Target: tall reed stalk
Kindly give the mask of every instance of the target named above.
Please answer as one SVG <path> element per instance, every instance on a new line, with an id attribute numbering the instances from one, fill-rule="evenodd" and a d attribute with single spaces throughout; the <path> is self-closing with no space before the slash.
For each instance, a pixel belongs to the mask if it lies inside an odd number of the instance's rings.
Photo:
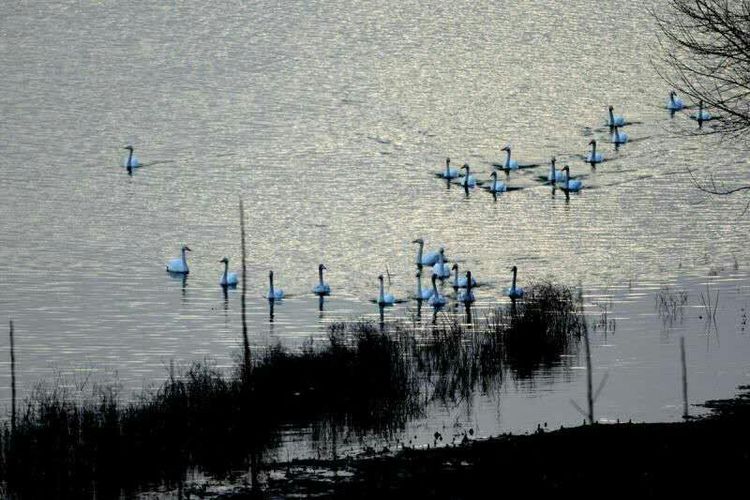
<path id="1" fill-rule="evenodd" d="M 684 337 L 681 337 L 680 340 L 681 362 L 682 368 L 682 385 L 683 407 L 683 419 L 689 419 L 688 404 L 687 379 L 686 358 Z"/>
<path id="2" fill-rule="evenodd" d="M 11 405 L 11 433 L 15 434 L 16 416 L 16 385 L 15 364 L 14 341 L 14 325 L 12 319 L 10 322 L 10 349 L 11 371 L 11 394 L 12 398 Z"/>
<path id="3" fill-rule="evenodd" d="M 242 273 L 241 308 L 242 331 L 243 339 L 243 366 L 244 376 L 249 375 L 250 363 L 250 348 L 247 330 L 246 309 L 246 290 L 247 278 L 246 255 L 246 240 L 245 229 L 244 206 L 241 196 L 239 200 L 240 219 L 241 241 Z"/>

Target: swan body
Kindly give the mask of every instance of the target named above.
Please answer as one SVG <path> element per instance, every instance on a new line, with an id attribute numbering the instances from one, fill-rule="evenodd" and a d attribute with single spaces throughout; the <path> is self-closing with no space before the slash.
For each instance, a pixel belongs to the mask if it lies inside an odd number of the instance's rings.
<path id="1" fill-rule="evenodd" d="M 141 166 L 140 162 L 133 152 L 133 147 L 129 145 L 124 148 L 124 149 L 129 151 L 128 156 L 124 159 L 123 163 L 123 167 L 128 169 L 137 168 Z"/>
<path id="2" fill-rule="evenodd" d="M 681 110 L 685 107 L 684 102 L 680 99 L 676 97 L 676 91 L 671 91 L 669 95 L 669 99 L 667 101 L 666 108 L 671 111 L 677 111 Z"/>
<path id="3" fill-rule="evenodd" d="M 446 158 L 446 166 L 444 171 L 439 174 L 442 178 L 447 179 L 454 179 L 459 177 L 459 170 L 450 167 L 450 158 Z"/>
<path id="4" fill-rule="evenodd" d="M 516 170 L 520 167 L 517 161 L 511 158 L 511 145 L 507 144 L 500 150 L 506 152 L 506 158 L 501 167 L 506 170 Z"/>
<path id="5" fill-rule="evenodd" d="M 467 284 L 466 290 L 462 290 L 458 297 L 459 301 L 465 304 L 469 304 L 475 302 L 475 298 L 472 289 L 475 284 L 475 280 L 473 279 L 470 271 L 467 271 L 465 279 Z"/>
<path id="6" fill-rule="evenodd" d="M 432 306 L 436 310 L 443 307 L 447 302 L 446 298 L 440 294 L 436 284 L 437 276 L 433 274 L 431 280 L 432 278 L 432 295 L 428 300 L 428 304 Z"/>
<path id="7" fill-rule="evenodd" d="M 416 275 L 417 280 L 415 297 L 419 300 L 428 300 L 433 294 L 433 288 L 422 288 L 421 281 L 421 275 L 423 274 L 419 270 Z"/>
<path id="8" fill-rule="evenodd" d="M 476 187 L 477 183 L 476 178 L 472 175 L 470 175 L 470 168 L 468 164 L 464 164 L 461 168 L 466 170 L 466 175 L 460 179 L 459 184 L 464 187 Z"/>
<path id="9" fill-rule="evenodd" d="M 624 116 L 620 115 L 615 115 L 613 112 L 613 107 L 610 105 L 608 109 L 609 113 L 606 124 L 610 127 L 625 126 L 625 121 Z"/>
<path id="10" fill-rule="evenodd" d="M 390 306 L 394 305 L 395 301 L 395 297 L 390 293 L 386 294 L 384 288 L 383 276 L 381 274 L 378 278 L 380 282 L 380 292 L 377 301 L 378 305 L 383 306 Z"/>
<path id="11" fill-rule="evenodd" d="M 511 287 L 506 290 L 506 295 L 513 300 L 519 299 L 524 296 L 524 292 L 523 288 L 517 286 L 516 281 L 517 283 L 517 267 L 513 266 L 512 270 L 513 276 L 512 283 Z"/>
<path id="12" fill-rule="evenodd" d="M 189 274 L 189 268 L 186 259 L 186 252 L 191 251 L 190 248 L 185 245 L 181 246 L 181 257 L 179 258 L 169 260 L 166 267 L 167 272 L 181 274 Z"/>
<path id="13" fill-rule="evenodd" d="M 432 272 L 437 278 L 444 279 L 449 277 L 451 273 L 451 269 L 449 265 L 445 263 L 444 253 L 444 249 L 441 247 L 438 258 L 438 262 L 432 267 Z"/>
<path id="14" fill-rule="evenodd" d="M 239 280 L 236 272 L 228 272 L 228 258 L 224 257 L 220 262 L 224 264 L 224 271 L 220 280 L 220 286 L 225 287 L 233 287 L 237 286 Z"/>
<path id="15" fill-rule="evenodd" d="M 583 187 L 582 181 L 578 180 L 570 180 L 569 167 L 566 165 L 563 169 L 563 189 L 566 191 L 576 192 L 581 190 Z"/>
<path id="16" fill-rule="evenodd" d="M 593 166 L 604 161 L 603 155 L 597 152 L 596 148 L 597 142 L 593 138 L 588 144 L 593 147 L 590 152 L 585 156 L 585 161 Z"/>
<path id="17" fill-rule="evenodd" d="M 317 295 L 322 296 L 330 295 L 331 291 L 330 287 L 328 283 L 324 282 L 323 275 L 323 271 L 327 269 L 323 264 L 319 264 L 319 282 L 315 285 L 313 289 L 313 293 Z"/>
<path id="18" fill-rule="evenodd" d="M 616 145 L 621 145 L 627 143 L 629 139 L 628 134 L 619 131 L 619 127 L 615 125 L 612 135 L 612 143 Z"/>
<path id="19" fill-rule="evenodd" d="M 711 114 L 703 108 L 703 102 L 702 99 L 699 103 L 699 110 L 690 117 L 695 120 L 701 123 L 705 121 L 710 121 L 712 118 Z"/>
<path id="20" fill-rule="evenodd" d="M 497 180 L 497 172 L 493 171 L 491 174 L 492 181 L 489 186 L 488 190 L 492 193 L 499 193 L 507 191 L 507 185 L 503 182 Z"/>
<path id="21" fill-rule="evenodd" d="M 273 271 L 269 271 L 269 289 L 266 298 L 271 301 L 280 300 L 284 299 L 284 294 L 283 290 L 274 287 L 273 276 L 274 275 Z"/>
<path id="22" fill-rule="evenodd" d="M 423 254 L 424 245 L 424 241 L 421 237 L 412 241 L 412 243 L 415 243 L 419 245 L 416 261 L 417 266 L 432 266 L 437 263 L 439 256 L 439 252 L 437 251 L 430 252 L 426 254 Z"/>
<path id="23" fill-rule="evenodd" d="M 456 289 L 463 288 L 467 288 L 468 280 L 466 276 L 460 277 L 459 274 L 459 267 L 457 263 L 453 265 L 452 269 L 454 272 L 454 279 L 452 283 L 453 288 Z M 478 286 L 477 282 L 473 277 L 472 279 L 471 286 L 474 287 Z"/>

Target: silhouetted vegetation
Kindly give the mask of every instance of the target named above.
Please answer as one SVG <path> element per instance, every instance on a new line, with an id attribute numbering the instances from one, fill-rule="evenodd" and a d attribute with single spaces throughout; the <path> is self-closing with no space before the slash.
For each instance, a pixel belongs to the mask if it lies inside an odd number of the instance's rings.
<path id="1" fill-rule="evenodd" d="M 552 365 L 573 348 L 585 324 L 577 301 L 571 289 L 547 283 L 531 287 L 524 301 L 493 310 L 475 324 L 463 324 L 454 316 L 445 316 L 429 330 L 401 321 L 381 329 L 366 321 L 331 324 L 327 344 L 317 347 L 311 341 L 296 353 L 277 345 L 256 356 L 247 370 L 244 353 L 233 373 L 222 373 L 206 362 L 196 363 L 179 375 L 172 374 L 162 386 L 127 403 L 111 388 L 99 387 L 83 402 L 60 387 L 40 385 L 21 410 L 14 434 L 5 425 L 0 473 L 9 491 L 22 498 L 57 496 L 110 497 L 158 484 L 177 485 L 189 469 L 199 469 L 220 478 L 234 470 L 257 470 L 265 452 L 275 446 L 284 427 L 330 429 L 333 435 L 374 433 L 391 436 L 432 402 L 467 401 L 475 390 L 486 392 L 499 388 L 507 369 L 522 377 L 530 376 L 535 368 Z"/>

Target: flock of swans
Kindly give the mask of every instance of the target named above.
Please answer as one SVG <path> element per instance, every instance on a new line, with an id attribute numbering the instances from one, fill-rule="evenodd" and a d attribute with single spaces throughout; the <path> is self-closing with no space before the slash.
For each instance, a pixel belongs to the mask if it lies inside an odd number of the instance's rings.
<path id="1" fill-rule="evenodd" d="M 443 248 L 425 253 L 423 238 L 417 238 L 411 242 L 418 245 L 416 260 L 416 288 L 412 298 L 421 304 L 424 300 L 437 312 L 449 302 L 437 285 L 454 275 L 451 286 L 455 292 L 456 300 L 467 307 L 475 301 L 473 290 L 481 285 L 469 270 L 461 277 L 458 263 L 449 264 Z M 459 170 L 450 166 L 451 160 L 446 158 L 445 169 L 435 174 L 448 182 L 455 182 L 467 190 L 487 183 L 485 189 L 494 195 L 517 189 L 497 179 L 497 170 L 493 169 L 489 181 L 479 181 L 471 172 L 469 165 L 465 163 Z M 556 158 L 552 157 L 548 175 L 537 177 L 541 181 L 562 189 L 566 194 L 579 191 L 584 188 L 582 180 L 572 178 L 568 164 L 558 170 L 556 166 Z M 619 129 L 629 124 L 623 115 L 615 115 L 613 106 L 609 106 L 605 124 L 611 131 L 610 141 L 616 148 L 629 142 L 629 136 Z M 506 155 L 502 163 L 493 163 L 494 168 L 504 171 L 509 177 L 511 171 L 535 167 L 540 164 L 522 164 L 512 157 L 512 149 L 510 143 L 501 149 Z M 192 250 L 184 244 L 180 251 L 180 257 L 167 261 L 166 270 L 169 274 L 186 276 L 190 272 L 186 254 Z M 378 276 L 379 292 L 373 301 L 382 308 L 406 301 L 386 292 L 383 274 Z M 237 273 L 229 271 L 229 259 L 225 257 L 218 261 L 224 266 L 218 284 L 225 289 L 237 287 L 239 280 Z M 331 294 L 331 287 L 324 279 L 325 264 L 318 264 L 318 281 L 310 291 L 321 298 Z M 597 151 L 597 140 L 591 139 L 588 144 L 592 148 L 581 158 L 593 168 L 605 161 L 604 155 Z M 504 295 L 514 301 L 523 298 L 525 290 L 517 285 L 517 267 L 513 265 L 511 286 L 504 290 Z M 269 287 L 265 297 L 269 302 L 280 301 L 285 297 L 284 291 L 274 285 L 274 272 L 269 271 Z M 689 108 L 672 90 L 666 103 L 666 109 L 673 113 Z M 142 165 L 134 152 L 134 147 L 129 145 L 124 148 L 129 153 L 122 164 L 130 172 Z M 705 109 L 700 101 L 696 112 L 690 116 L 701 128 L 703 123 L 715 118 Z M 422 280 L 424 268 L 431 268 L 431 287 L 422 287 Z"/>
<path id="2" fill-rule="evenodd" d="M 458 169 L 451 167 L 451 160 L 447 157 L 444 169 L 434 173 L 437 177 L 451 183 L 457 184 L 465 189 L 467 194 L 472 189 L 480 186 L 489 192 L 497 199 L 498 194 L 521 189 L 508 184 L 511 172 L 529 168 L 540 167 L 540 163 L 521 163 L 512 157 L 512 146 L 507 144 L 500 149 L 504 154 L 504 159 L 499 162 L 492 163 L 493 167 L 489 180 L 483 181 L 472 174 L 471 168 L 467 163 Z M 565 165 L 561 170 L 557 168 L 557 159 L 553 156 L 550 161 L 548 174 L 536 177 L 539 181 L 552 185 L 554 189 L 560 189 L 568 196 L 585 188 L 583 182 L 570 174 L 570 165 Z M 609 143 L 613 144 L 616 150 L 630 141 L 628 134 L 622 131 L 621 128 L 636 122 L 628 122 L 623 115 L 615 114 L 614 107 L 609 105 L 604 125 L 610 129 Z M 588 143 L 590 150 L 579 157 L 594 169 L 600 164 L 606 161 L 603 154 L 597 150 L 597 139 L 591 139 Z M 677 112 L 691 108 L 678 98 L 676 92 L 671 91 L 664 107 L 669 111 L 672 117 Z M 690 115 L 690 119 L 696 120 L 700 129 L 703 123 L 717 118 L 704 109 L 703 101 L 699 101 L 696 112 Z M 507 177 L 506 182 L 498 180 L 497 169 L 505 172 Z"/>

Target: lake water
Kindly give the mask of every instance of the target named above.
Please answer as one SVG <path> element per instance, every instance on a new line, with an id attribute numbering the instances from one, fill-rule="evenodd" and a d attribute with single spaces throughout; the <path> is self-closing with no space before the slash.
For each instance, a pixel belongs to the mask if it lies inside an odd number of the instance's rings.
<path id="1" fill-rule="evenodd" d="M 26 396 L 37 380 L 56 377 L 118 381 L 124 395 L 164 379 L 171 359 L 179 365 L 207 357 L 228 368 L 240 345 L 239 292 L 219 288 L 222 256 L 239 269 L 238 199 L 243 198 L 247 213 L 250 341 L 254 348 L 281 343 L 296 347 L 311 337 L 324 338 L 328 322 L 376 314 L 377 275 L 388 272 L 391 292 L 403 298 L 414 288 L 414 238 L 425 238 L 428 251 L 444 245 L 447 255 L 490 285 L 477 291 L 481 305 L 498 302 L 516 264 L 521 285 L 547 278 L 583 288 L 593 322 L 600 317 L 606 299 L 617 333 L 596 331 L 593 349 L 596 373 L 610 375 L 598 405 L 601 419 L 674 420 L 680 417 L 678 337 L 687 338 L 691 402 L 730 395 L 750 378 L 750 342 L 743 328 L 748 301 L 748 220 L 744 196 L 709 198 L 696 189 L 687 168 L 700 180 L 710 173 L 727 182 L 750 182 L 746 148 L 713 136 L 699 136 L 685 112 L 670 118 L 663 106 L 669 91 L 650 63 L 659 53 L 647 7 L 667 2 L 389 1 L 228 2 L 217 8 L 196 1 L 167 5 L 132 1 L 4 3 L 0 8 L 0 110 L 0 320 L 14 320 L 21 397 Z M 581 422 L 569 400 L 583 401 L 584 374 L 578 358 L 528 383 L 506 383 L 500 398 L 481 396 L 467 408 L 436 408 L 430 419 L 412 424 L 418 433 L 443 425 L 473 426 L 483 434 Z M 535 180 L 547 167 L 511 173 L 509 185 L 525 188 L 493 197 L 480 189 L 466 194 L 434 177 L 447 156 L 485 180 L 508 142 L 519 162 L 546 162 L 553 154 L 590 188 L 567 199 Z M 665 325 L 654 308 L 655 295 L 664 284 L 690 293 L 683 320 Z M 615 152 L 603 127 L 608 104 L 634 124 L 624 129 L 635 141 Z M 717 328 L 704 328 L 699 297 L 708 283 L 721 294 Z M 186 281 L 169 277 L 163 266 L 188 243 L 191 272 Z M 269 269 L 290 297 L 275 308 L 272 322 L 264 296 Z M 311 292 L 322 261 L 334 292 L 321 313 Z M 580 160 L 592 137 L 609 160 L 594 171 Z M 126 144 L 132 144 L 144 165 L 129 177 L 122 167 Z M 0 398 L 8 407 L 10 379 L 7 360 L 0 364 Z M 387 311 L 388 318 L 408 316 L 413 305 L 404 304 Z"/>

